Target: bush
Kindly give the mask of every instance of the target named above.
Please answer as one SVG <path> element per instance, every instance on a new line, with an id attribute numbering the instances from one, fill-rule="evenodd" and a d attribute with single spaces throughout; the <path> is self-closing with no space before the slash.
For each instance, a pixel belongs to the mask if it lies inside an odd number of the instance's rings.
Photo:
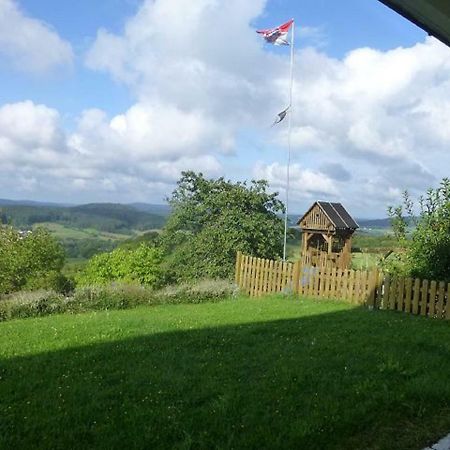
<path id="1" fill-rule="evenodd" d="M 223 280 L 204 280 L 194 284 L 184 284 L 176 286 L 169 286 L 160 290 L 153 290 L 147 286 L 134 283 L 114 283 L 106 285 L 100 285 L 86 286 L 77 288 L 71 296 L 65 296 L 52 291 L 19 292 L 0 298 L 0 321 L 22 318 L 42 316 L 55 313 L 79 313 L 93 311 L 134 308 L 139 305 L 153 305 L 170 304 L 216 302 L 235 297 L 238 292 L 237 287 L 230 282 Z"/>
<path id="2" fill-rule="evenodd" d="M 56 313 L 64 312 L 66 309 L 66 300 L 64 296 L 53 291 L 39 290 L 41 291 L 25 292 L 17 292 L 1 299 L 0 300 L 0 321 L 3 321 L 18 318 L 36 317 Z"/>
<path id="3" fill-rule="evenodd" d="M 24 287 L 25 290 L 30 291 L 40 290 L 55 291 L 60 293 L 67 294 L 75 289 L 75 284 L 73 280 L 67 277 L 60 272 L 56 271 L 50 271 L 48 272 L 38 273 L 29 279 L 27 281 Z"/>
<path id="4" fill-rule="evenodd" d="M 161 290 L 156 292 L 155 295 L 157 299 L 161 303 L 170 303 L 174 304 L 181 303 L 195 303 L 214 302 L 221 301 L 226 298 L 233 298 L 237 296 L 238 292 L 237 286 L 229 281 L 225 280 L 203 280 L 196 283 L 185 283 L 177 285 L 168 286 Z"/>
<path id="5" fill-rule="evenodd" d="M 147 287 L 143 286 L 139 284 L 118 282 L 107 285 L 96 285 L 80 287 L 75 290 L 70 302 L 70 312 L 82 312 L 94 310 L 125 309 L 134 307 L 139 305 L 151 303 L 153 291 Z"/>
<path id="6" fill-rule="evenodd" d="M 397 263 L 403 272 L 413 277 L 437 280 L 450 281 L 450 179 L 444 178 L 438 189 L 429 189 L 425 198 L 421 197 L 419 203 L 419 216 L 414 216 L 415 206 L 405 191 L 403 205 L 388 209 L 396 236 L 400 241 L 405 243 L 406 251 L 399 256 Z M 415 227 L 409 238 L 407 231 L 408 223 L 413 223 Z M 405 214 L 409 214 L 409 220 L 405 219 Z"/>
<path id="7" fill-rule="evenodd" d="M 131 250 L 119 248 L 109 253 L 105 253 L 94 256 L 88 263 L 78 279 L 79 285 L 106 284 L 116 281 L 135 282 L 154 287 L 160 285 L 161 281 L 161 272 L 160 265 L 162 258 L 162 254 L 160 250 L 156 248 L 141 244 L 137 249 Z"/>
<path id="8" fill-rule="evenodd" d="M 8 226 L 0 226 L 0 294 L 5 294 L 23 289 L 29 284 L 38 279 L 48 279 L 58 277 L 64 264 L 64 251 L 60 244 L 54 239 L 47 230 L 40 228 L 28 233 L 24 234 Z M 57 288 L 59 285 L 50 283 L 46 285 L 42 282 L 39 287 L 46 288 Z"/>

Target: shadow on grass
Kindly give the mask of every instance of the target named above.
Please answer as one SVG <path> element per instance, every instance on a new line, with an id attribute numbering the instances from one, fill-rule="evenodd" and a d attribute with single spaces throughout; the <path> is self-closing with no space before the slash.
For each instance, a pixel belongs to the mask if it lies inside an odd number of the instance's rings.
<path id="1" fill-rule="evenodd" d="M 410 449 L 423 447 L 450 429 L 450 328 L 447 323 L 387 312 L 372 313 L 357 309 L 303 318 L 151 335 L 125 340 L 0 361 L 0 448 L 255 448 L 338 449 Z"/>

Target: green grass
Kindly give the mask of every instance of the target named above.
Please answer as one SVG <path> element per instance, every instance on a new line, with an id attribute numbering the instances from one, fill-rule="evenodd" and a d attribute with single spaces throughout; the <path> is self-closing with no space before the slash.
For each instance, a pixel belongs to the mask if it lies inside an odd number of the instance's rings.
<path id="1" fill-rule="evenodd" d="M 55 238 L 63 240 L 66 239 L 90 239 L 94 238 L 102 240 L 122 240 L 130 238 L 130 234 L 123 234 L 101 231 L 91 228 L 83 228 L 85 229 L 68 227 L 59 223 L 49 222 L 44 222 L 33 225 L 33 228 L 39 227 L 43 227 L 50 231 Z"/>
<path id="2" fill-rule="evenodd" d="M 351 268 L 355 270 L 370 270 L 377 267 L 382 258 L 382 255 L 375 253 L 352 253 Z"/>
<path id="3" fill-rule="evenodd" d="M 420 449 L 450 431 L 450 323 L 386 311 L 373 312 L 343 304 L 276 297 L 257 300 L 241 299 L 214 304 L 141 307 L 133 310 L 75 315 L 62 315 L 0 323 L 0 448 L 99 448 L 186 449 L 227 448 L 364 449 Z"/>

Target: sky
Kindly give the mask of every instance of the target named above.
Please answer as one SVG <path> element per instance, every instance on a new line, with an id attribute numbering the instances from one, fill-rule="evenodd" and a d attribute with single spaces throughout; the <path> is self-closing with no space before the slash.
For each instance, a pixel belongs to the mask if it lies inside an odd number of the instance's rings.
<path id="1" fill-rule="evenodd" d="M 290 212 L 303 213 L 314 200 L 339 201 L 356 217 L 385 217 L 387 206 L 398 204 L 405 189 L 415 198 L 450 174 L 450 49 L 376 0 L 163 0 L 78 0 L 74 3 L 57 0 L 0 0 L 0 198 L 23 199 L 70 203 L 105 202 L 137 202 L 162 203 L 170 195 L 183 170 L 202 171 L 208 178 L 221 176 L 233 180 L 268 179 L 271 188 L 285 198 L 288 120 L 271 127 L 276 115 L 288 105 L 290 48 L 270 46 L 254 30 L 274 27 L 294 17 L 295 25 Z"/>

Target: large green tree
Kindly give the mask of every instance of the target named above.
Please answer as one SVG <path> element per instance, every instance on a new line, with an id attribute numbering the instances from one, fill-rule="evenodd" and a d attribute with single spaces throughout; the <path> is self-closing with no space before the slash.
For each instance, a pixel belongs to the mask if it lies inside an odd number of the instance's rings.
<path id="1" fill-rule="evenodd" d="M 207 277 L 230 277 L 233 272 L 235 257 L 237 251 L 265 258 L 276 258 L 282 254 L 283 221 L 278 215 L 284 211 L 284 205 L 278 198 L 278 193 L 268 193 L 268 183 L 263 180 L 234 183 L 223 178 L 207 179 L 202 174 L 190 171 L 183 173 L 169 201 L 173 211 L 163 232 L 161 242 L 167 255 L 166 268 L 170 278 L 176 280 L 183 280 Z"/>
<path id="2" fill-rule="evenodd" d="M 426 279 L 450 281 L 450 179 L 444 178 L 438 188 L 428 190 L 426 196 L 420 198 L 417 210 L 406 191 L 403 204 L 394 208 L 390 208 L 388 212 L 391 217 L 394 230 L 397 236 L 406 245 L 406 251 L 400 258 L 402 271 L 409 275 Z M 407 231 L 410 224 L 415 226 L 409 237 Z"/>

